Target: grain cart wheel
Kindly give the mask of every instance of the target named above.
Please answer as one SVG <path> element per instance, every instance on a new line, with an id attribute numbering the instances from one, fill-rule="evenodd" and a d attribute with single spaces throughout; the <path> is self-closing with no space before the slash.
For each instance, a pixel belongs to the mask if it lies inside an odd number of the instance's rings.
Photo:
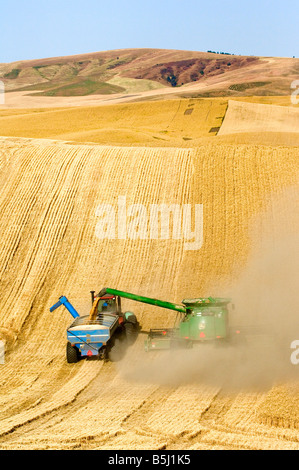
<path id="1" fill-rule="evenodd" d="M 66 350 L 67 362 L 70 363 L 77 363 L 79 359 L 79 354 L 77 348 L 72 346 L 70 342 L 69 343 L 68 341 Z"/>
<path id="2" fill-rule="evenodd" d="M 107 347 L 105 346 L 104 346 L 99 350 L 98 355 L 99 359 L 105 361 L 107 361 L 108 357 Z"/>
<path id="3" fill-rule="evenodd" d="M 111 362 L 117 362 L 121 360 L 123 356 L 123 350 L 122 345 L 120 339 L 116 338 L 111 345 L 109 350 L 108 357 Z"/>
<path id="4" fill-rule="evenodd" d="M 136 338 L 136 326 L 135 324 L 130 322 L 126 322 L 124 325 L 125 330 L 125 334 L 127 342 L 129 345 L 133 344 Z"/>

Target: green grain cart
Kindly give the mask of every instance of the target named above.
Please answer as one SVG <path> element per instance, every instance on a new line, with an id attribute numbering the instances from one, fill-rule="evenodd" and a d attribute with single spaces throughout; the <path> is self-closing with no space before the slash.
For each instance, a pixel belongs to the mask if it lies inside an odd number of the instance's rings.
<path id="1" fill-rule="evenodd" d="M 179 317 L 174 328 L 158 329 L 151 329 L 145 341 L 145 351 L 174 348 L 192 348 L 194 344 L 203 342 L 224 340 L 228 338 L 228 305 L 231 299 L 219 298 L 208 298 L 186 299 L 182 301 L 182 304 L 176 304 L 112 289 L 106 287 L 97 295 L 100 297 L 109 294 L 175 311 Z"/>

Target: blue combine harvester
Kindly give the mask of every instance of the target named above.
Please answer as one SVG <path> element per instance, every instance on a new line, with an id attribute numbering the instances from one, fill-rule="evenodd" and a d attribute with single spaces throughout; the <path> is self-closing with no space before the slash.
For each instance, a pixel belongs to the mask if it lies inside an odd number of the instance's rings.
<path id="1" fill-rule="evenodd" d="M 139 327 L 136 317 L 132 312 L 121 313 L 121 298 L 115 295 L 99 295 L 95 297 L 95 292 L 92 290 L 92 308 L 89 315 L 81 317 L 65 296 L 60 297 L 59 301 L 49 309 L 51 312 L 63 305 L 73 317 L 74 321 L 67 330 L 67 342 L 66 355 L 68 363 L 75 363 L 84 357 L 91 357 L 96 356 L 100 359 L 109 359 L 115 361 L 119 359 L 122 353 L 124 340 L 129 344 L 135 341 Z"/>

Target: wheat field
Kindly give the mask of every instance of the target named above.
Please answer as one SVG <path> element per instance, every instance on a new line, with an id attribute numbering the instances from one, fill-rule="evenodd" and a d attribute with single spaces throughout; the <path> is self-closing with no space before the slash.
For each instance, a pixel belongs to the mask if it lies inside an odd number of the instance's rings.
<path id="1" fill-rule="evenodd" d="M 263 131 L 263 132 L 298 133 L 299 125 L 299 112 L 296 107 L 286 106 L 267 105 L 258 103 L 247 103 L 229 100 L 228 105 L 228 109 L 225 121 L 221 127 L 218 135 L 223 135 L 227 134 L 253 132 L 257 133 Z"/>
<path id="2" fill-rule="evenodd" d="M 201 138 L 209 137 L 216 134 L 218 130 L 210 131 L 220 127 L 227 107 L 227 100 L 215 98 L 207 100 L 199 99 L 182 100 L 178 99 L 143 103 L 124 104 L 105 106 L 81 107 L 54 109 L 47 108 L 18 110 L 14 109 L 0 109 L 0 127 L 2 136 L 34 138 L 48 138 L 83 143 L 91 142 L 100 144 L 133 146 L 154 146 L 193 147 L 199 144 Z"/>
<path id="3" fill-rule="evenodd" d="M 253 248 L 259 248 L 278 232 L 276 242 L 282 236 L 297 235 L 298 225 L 294 212 L 298 198 L 298 146 L 236 142 L 228 136 L 208 137 L 210 129 L 227 108 L 224 100 L 193 102 L 194 113 L 185 115 L 189 103 L 176 102 L 178 113 L 173 113 L 173 103 L 160 104 L 164 120 L 161 129 L 174 133 L 167 146 L 148 145 L 154 129 L 158 136 L 157 103 L 150 103 L 151 109 L 138 104 L 141 125 L 150 129 L 143 145 L 131 136 L 109 146 L 109 126 L 117 133 L 120 126 L 108 120 L 101 140 L 97 129 L 81 129 L 89 110 L 49 110 L 36 113 L 40 123 L 38 136 L 33 113 L 7 116 L 3 110 L 0 144 L 0 222 L 1 230 L 0 253 L 1 284 L 0 315 L 0 338 L 6 341 L 5 365 L 0 365 L 0 449 L 299 449 L 299 416 L 298 383 L 292 374 L 285 381 L 283 375 L 270 377 L 270 382 L 260 387 L 251 379 L 252 363 L 250 357 L 246 380 L 234 370 L 235 358 L 242 352 L 207 349 L 184 355 L 178 352 L 145 354 L 142 343 L 149 328 L 172 326 L 175 320 L 173 312 L 128 301 L 124 302 L 124 308 L 135 312 L 142 326 L 140 337 L 118 364 L 88 360 L 72 365 L 65 361 L 66 330 L 72 319 L 62 307 L 50 314 L 49 307 L 65 294 L 82 316 L 90 311 L 90 290 L 98 290 L 105 286 L 176 302 L 188 297 L 220 295 L 234 289 L 239 294 L 238 283 L 249 265 Z M 119 196 L 125 196 L 128 205 L 135 204 L 204 204 L 203 246 L 197 251 L 186 251 L 183 239 L 100 239 L 96 236 L 97 208 L 102 204 L 116 205 Z M 78 112 L 83 115 L 72 125 L 64 117 Z M 87 143 L 87 139 L 95 136 L 106 145 Z M 91 123 L 99 117 L 99 110 L 90 110 Z M 196 145 L 182 140 L 187 136 L 198 140 Z M 244 301 L 253 309 L 249 294 Z M 256 228 L 259 237 L 252 236 L 252 227 Z M 256 280 L 248 289 L 259 287 Z M 119 107 L 119 118 L 126 108 Z M 288 278 L 287 293 L 292 288 Z"/>

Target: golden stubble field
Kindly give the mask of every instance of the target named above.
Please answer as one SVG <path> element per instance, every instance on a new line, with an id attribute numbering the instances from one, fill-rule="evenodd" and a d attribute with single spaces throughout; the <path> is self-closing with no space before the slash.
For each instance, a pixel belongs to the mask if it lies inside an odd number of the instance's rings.
<path id="1" fill-rule="evenodd" d="M 236 315 L 244 322 L 267 321 L 271 332 L 285 317 L 287 325 L 282 339 L 287 340 L 290 329 L 294 335 L 294 316 L 288 313 L 296 310 L 298 215 L 298 148 L 292 137 L 287 137 L 288 145 L 255 144 L 250 141 L 235 142 L 235 136 L 209 137 L 209 129 L 222 114 L 210 102 L 203 103 L 204 111 L 195 100 L 193 113 L 184 114 L 190 102 L 186 101 L 182 112 L 166 112 L 160 128 L 173 132 L 171 142 L 182 141 L 182 136 L 198 139 L 198 145 L 170 146 L 138 145 L 117 145 L 106 144 L 79 143 L 80 122 L 73 125 L 78 141 L 71 144 L 67 121 L 64 130 L 53 118 L 54 111 L 38 113 L 40 135 L 17 135 L 16 118 L 20 126 L 27 126 L 26 116 L 1 116 L 5 136 L 0 139 L 0 224 L 1 228 L 0 259 L 1 278 L 0 335 L 7 343 L 6 363 L 0 366 L 0 449 L 299 449 L 299 415 L 298 382 L 287 358 L 276 355 L 263 359 L 257 348 L 219 350 L 211 347 L 196 352 L 146 355 L 143 351 L 144 333 L 119 363 L 103 363 L 91 360 L 68 366 L 65 359 L 66 329 L 72 320 L 67 311 L 59 309 L 50 314 L 49 307 L 62 295 L 66 295 L 82 315 L 90 310 L 90 290 L 107 286 L 177 302 L 186 297 L 232 293 L 236 301 Z M 95 232 L 98 221 L 96 210 L 101 203 L 117 204 L 118 196 L 126 196 L 128 204 L 204 204 L 204 240 L 201 250 L 185 251 L 184 240 L 97 239 Z M 132 302 L 123 306 L 136 312 L 145 333 L 151 327 L 172 326 L 174 313 Z M 139 122 L 153 130 L 153 112 L 144 106 Z M 197 112 L 199 120 L 185 121 Z M 286 340 L 281 347 L 288 348 Z"/>

